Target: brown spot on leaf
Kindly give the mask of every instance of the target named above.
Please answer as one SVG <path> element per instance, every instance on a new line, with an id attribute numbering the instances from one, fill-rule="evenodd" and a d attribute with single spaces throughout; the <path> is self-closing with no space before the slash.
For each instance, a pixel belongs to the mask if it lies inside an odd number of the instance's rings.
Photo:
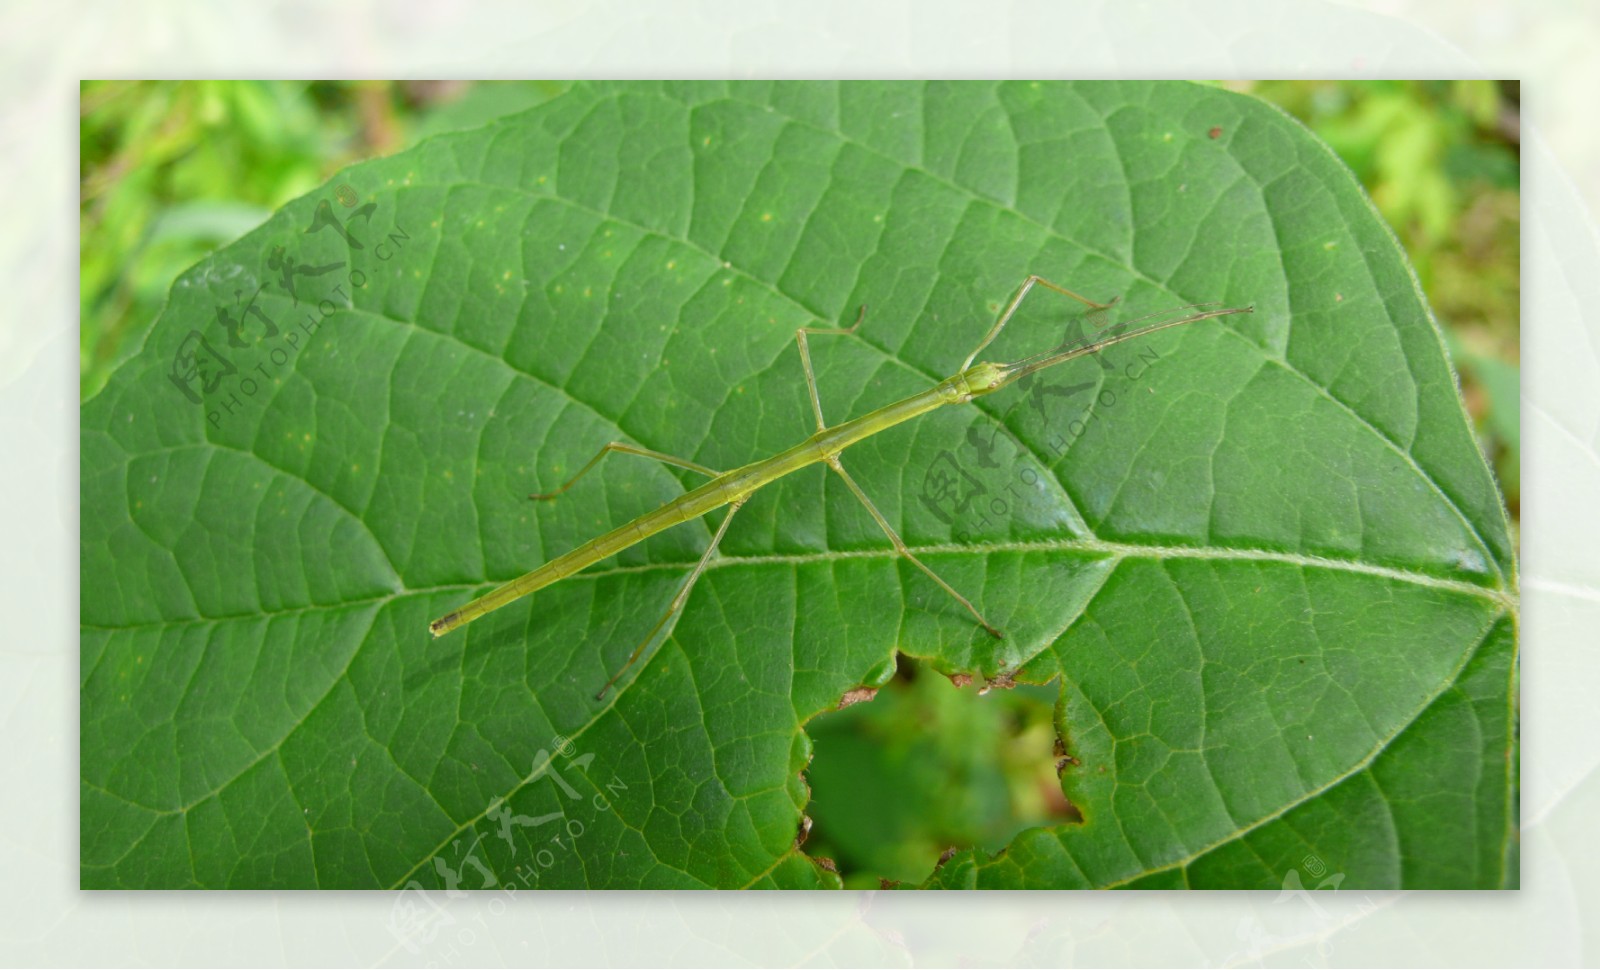
<path id="1" fill-rule="evenodd" d="M 859 687 L 846 692 L 839 700 L 836 710 L 842 710 L 853 705 L 873 700 L 878 692 L 878 688 L 864 687 Z"/>
<path id="2" fill-rule="evenodd" d="M 1223 129 L 1219 126 L 1214 126 L 1209 129 L 1208 134 L 1209 138 L 1214 140 L 1220 137 Z"/>
<path id="3" fill-rule="evenodd" d="M 962 673 L 949 675 L 950 682 L 958 689 L 964 688 L 972 683 L 973 678 L 970 674 Z"/>
<path id="4" fill-rule="evenodd" d="M 823 857 L 812 857 L 812 862 L 819 867 L 837 875 L 839 871 L 836 863 L 831 858 Z"/>
<path id="5" fill-rule="evenodd" d="M 942 852 L 936 864 L 936 868 L 945 864 L 961 850 L 956 846 L 951 846 Z"/>
<path id="6" fill-rule="evenodd" d="M 1015 688 L 1014 672 L 1008 671 L 1001 671 L 993 678 L 987 681 L 983 688 L 979 692 L 980 696 L 985 694 L 994 689 L 1009 690 Z"/>
<path id="7" fill-rule="evenodd" d="M 794 848 L 799 849 L 806 842 L 813 825 L 813 820 L 808 816 L 803 815 L 798 830 L 796 838 L 794 842 Z"/>
<path id="8" fill-rule="evenodd" d="M 901 883 L 897 880 L 892 880 L 880 877 L 880 889 L 887 890 L 896 889 Z"/>

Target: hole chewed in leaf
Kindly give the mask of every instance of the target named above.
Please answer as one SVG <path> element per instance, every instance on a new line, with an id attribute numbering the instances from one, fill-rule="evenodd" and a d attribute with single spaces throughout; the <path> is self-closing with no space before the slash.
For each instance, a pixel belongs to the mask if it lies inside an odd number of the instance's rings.
<path id="1" fill-rule="evenodd" d="M 917 886 L 931 876 L 942 852 L 981 849 L 985 855 L 1002 850 L 1024 828 L 1082 822 L 1082 816 L 1063 793 L 1057 770 L 1064 753 L 1054 723 L 1057 687 L 1019 683 L 1005 674 L 989 683 L 1004 689 L 985 693 L 970 674 L 945 671 L 908 659 L 881 689 L 861 688 L 847 692 L 838 711 L 818 717 L 807 725 L 815 756 L 803 774 L 813 793 L 805 812 L 814 822 L 807 845 L 818 855 L 835 860 L 846 888 L 874 888 L 883 880 Z"/>

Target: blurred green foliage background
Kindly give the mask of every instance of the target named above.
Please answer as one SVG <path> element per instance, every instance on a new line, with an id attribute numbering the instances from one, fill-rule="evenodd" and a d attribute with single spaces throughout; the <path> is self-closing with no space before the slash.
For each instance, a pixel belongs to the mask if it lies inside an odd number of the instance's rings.
<path id="1" fill-rule="evenodd" d="M 256 226 L 280 205 L 319 186 L 348 163 L 405 149 L 431 134 L 475 126 L 548 100 L 567 86 L 557 82 L 87 81 L 80 91 L 80 394 L 92 397 L 158 313 L 177 274 Z M 1350 165 L 1406 249 L 1443 328 L 1481 444 L 1502 484 L 1515 527 L 1519 502 L 1519 87 L 1514 81 L 1270 81 L 1224 85 L 1275 103 L 1310 127 Z M 1019 686 L 985 695 L 907 660 L 875 700 L 811 722 L 813 750 L 810 854 L 836 859 L 848 886 L 875 887 L 881 879 L 916 883 L 930 874 L 944 848 L 977 845 L 997 850 L 1025 827 L 1069 821 L 1076 815 L 1057 781 L 1052 719 L 1056 688 Z"/>
<path id="2" fill-rule="evenodd" d="M 402 150 L 435 133 L 481 125 L 498 116 L 528 108 L 561 92 L 567 85 L 549 82 L 367 81 L 85 81 L 80 88 L 80 393 L 85 399 L 99 390 L 122 356 L 133 351 L 128 339 L 156 317 L 176 276 L 213 251 L 253 229 L 285 202 L 313 190 L 348 164 Z"/>

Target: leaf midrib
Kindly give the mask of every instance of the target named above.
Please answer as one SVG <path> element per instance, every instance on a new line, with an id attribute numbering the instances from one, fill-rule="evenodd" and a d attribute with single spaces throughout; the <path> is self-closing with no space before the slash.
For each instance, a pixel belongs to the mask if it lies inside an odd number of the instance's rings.
<path id="1" fill-rule="evenodd" d="M 1510 591 L 1373 563 L 1244 547 L 1206 546 L 1163 546 L 1090 539 L 1046 539 L 953 543 L 906 544 L 918 555 L 1058 552 L 1099 552 L 1112 561 L 1190 559 L 1220 562 L 1269 562 L 1305 568 L 1366 575 L 1488 601 L 1514 618 L 1519 615 L 1519 597 Z M 500 584 L 505 580 L 485 580 L 481 582 L 442 584 L 424 587 L 407 587 L 379 596 L 345 600 L 333 604 L 315 603 L 283 609 L 211 616 L 207 615 L 114 626 L 82 622 L 81 629 L 105 632 L 125 632 L 296 615 L 315 610 L 329 610 L 381 605 L 406 596 L 473 591 Z M 847 560 L 898 559 L 898 552 L 887 545 L 882 548 L 743 555 L 720 553 L 705 566 L 707 571 L 757 565 L 782 564 L 803 565 Z M 596 578 L 692 568 L 699 558 L 586 569 L 573 578 Z"/>

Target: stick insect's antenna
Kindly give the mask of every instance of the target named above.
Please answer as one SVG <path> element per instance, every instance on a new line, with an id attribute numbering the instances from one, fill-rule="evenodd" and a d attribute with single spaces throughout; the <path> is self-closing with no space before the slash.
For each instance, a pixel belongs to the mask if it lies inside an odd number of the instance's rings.
<path id="1" fill-rule="evenodd" d="M 1254 306 L 1210 310 L 1175 319 L 1161 321 L 1131 330 L 1127 328 L 1141 321 L 1177 312 L 1214 306 L 1218 303 L 1197 303 L 1160 311 L 1111 325 L 1098 332 L 1107 336 L 1086 340 L 1069 340 L 1051 350 L 1002 366 L 1003 376 L 996 386 L 1003 386 L 1044 368 L 1081 356 L 1097 352 L 1109 346 L 1162 330 L 1220 316 L 1253 312 Z"/>

